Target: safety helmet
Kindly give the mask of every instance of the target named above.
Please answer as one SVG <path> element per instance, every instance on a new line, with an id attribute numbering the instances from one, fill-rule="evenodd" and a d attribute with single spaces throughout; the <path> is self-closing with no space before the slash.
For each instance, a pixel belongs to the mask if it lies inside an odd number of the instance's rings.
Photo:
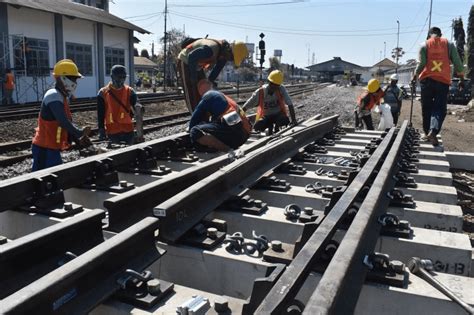
<path id="1" fill-rule="evenodd" d="M 368 81 L 367 88 L 369 93 L 373 93 L 377 91 L 380 87 L 380 84 L 378 80 L 376 79 L 372 79 Z"/>
<path id="2" fill-rule="evenodd" d="M 239 67 L 242 62 L 248 55 L 248 51 L 247 47 L 245 43 L 240 41 L 239 41 L 232 43 L 232 51 L 234 59 L 234 62 L 237 67 Z"/>
<path id="3" fill-rule="evenodd" d="M 65 59 L 58 61 L 55 65 L 53 71 L 53 75 L 56 76 L 69 76 L 82 78 L 82 75 L 79 73 L 77 65 L 71 60 L 69 59 Z"/>
<path id="4" fill-rule="evenodd" d="M 125 80 L 127 76 L 127 74 L 126 67 L 122 65 L 113 65 L 111 69 L 111 75 L 112 83 L 116 88 L 120 88 L 124 86 Z"/>
<path id="5" fill-rule="evenodd" d="M 273 70 L 268 76 L 268 81 L 276 85 L 281 85 L 283 82 L 283 73 L 279 70 Z"/>
<path id="6" fill-rule="evenodd" d="M 390 76 L 390 80 L 393 81 L 398 81 L 399 79 L 398 74 L 393 74 Z"/>

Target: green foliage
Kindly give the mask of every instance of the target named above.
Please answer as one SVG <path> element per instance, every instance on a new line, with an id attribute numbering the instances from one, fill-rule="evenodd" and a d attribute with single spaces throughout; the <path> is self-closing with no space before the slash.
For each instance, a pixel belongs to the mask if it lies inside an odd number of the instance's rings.
<path id="1" fill-rule="evenodd" d="M 462 18 L 460 17 L 459 19 L 455 19 L 453 22 L 453 26 L 454 36 L 456 43 L 456 47 L 459 55 L 462 61 L 464 62 L 464 47 L 466 42 L 465 41 L 465 35 Z"/>
<path id="2" fill-rule="evenodd" d="M 468 48 L 467 61 L 467 67 L 468 69 L 467 74 L 467 78 L 470 78 L 472 83 L 474 84 L 474 5 L 472 5 L 470 11 L 467 30 L 468 38 L 467 44 Z"/>
<path id="3" fill-rule="evenodd" d="M 269 68 L 269 72 L 275 70 L 281 70 L 281 64 L 280 60 L 276 57 L 273 57 L 269 58 L 269 60 L 270 67 Z"/>
<path id="4" fill-rule="evenodd" d="M 142 49 L 140 53 L 140 56 L 143 57 L 149 58 L 150 57 L 147 49 Z"/>

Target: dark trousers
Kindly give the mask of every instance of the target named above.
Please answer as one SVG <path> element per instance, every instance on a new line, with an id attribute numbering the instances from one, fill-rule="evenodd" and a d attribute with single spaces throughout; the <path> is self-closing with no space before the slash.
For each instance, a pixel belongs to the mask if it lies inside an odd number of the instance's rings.
<path id="1" fill-rule="evenodd" d="M 255 122 L 254 126 L 254 130 L 260 132 L 266 131 L 264 130 L 268 128 L 273 128 L 274 123 L 277 127 L 279 127 L 284 126 L 289 124 L 290 122 L 289 117 L 282 113 L 277 114 L 264 116 L 256 122 Z"/>
<path id="2" fill-rule="evenodd" d="M 369 130 L 374 130 L 373 122 L 372 120 L 372 116 L 370 115 L 365 115 L 367 116 L 362 116 L 362 119 L 366 126 L 366 129 Z"/>
<path id="3" fill-rule="evenodd" d="M 435 135 L 439 133 L 447 113 L 447 98 L 450 85 L 428 78 L 421 81 L 420 80 L 423 125 L 423 129 L 426 135 L 431 131 Z"/>
<path id="4" fill-rule="evenodd" d="M 400 111 L 396 110 L 398 111 L 391 111 L 393 119 L 394 126 L 396 126 L 397 125 L 400 113 Z"/>

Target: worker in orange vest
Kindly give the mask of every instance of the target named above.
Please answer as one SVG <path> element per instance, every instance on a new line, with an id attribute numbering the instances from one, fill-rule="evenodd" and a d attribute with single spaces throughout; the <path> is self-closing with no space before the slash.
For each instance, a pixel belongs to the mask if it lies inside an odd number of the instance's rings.
<path id="1" fill-rule="evenodd" d="M 288 110 L 289 110 L 292 124 L 296 124 L 296 120 L 294 108 L 292 101 L 287 92 L 286 88 L 282 85 L 283 81 L 283 73 L 279 70 L 273 70 L 268 76 L 268 83 L 263 85 L 255 91 L 242 107 L 245 112 L 248 108 L 257 107 L 257 112 L 254 127 L 255 130 L 261 132 L 268 128 L 269 128 L 272 133 L 274 124 L 276 128 L 290 124 L 290 119 L 288 116 Z"/>
<path id="2" fill-rule="evenodd" d="M 220 40 L 205 38 L 192 40 L 183 44 L 183 48 L 178 56 L 178 71 L 182 79 L 185 99 L 188 109 L 192 112 L 200 100 L 200 96 L 197 90 L 197 85 L 200 79 L 206 79 L 205 70 L 211 70 L 207 78 L 216 86 L 215 81 L 222 70 L 228 61 L 232 61 L 237 68 L 248 55 L 248 50 L 246 44 L 240 41 L 230 43 L 225 40 Z"/>
<path id="3" fill-rule="evenodd" d="M 233 99 L 218 91 L 212 90 L 212 82 L 206 79 L 199 81 L 198 90 L 202 97 L 191 117 L 189 125 L 190 137 L 192 142 L 224 152 L 228 151 L 231 156 L 235 152 L 230 149 L 236 149 L 244 143 L 245 143 L 249 136 L 251 131 L 251 126 L 244 112 Z"/>
<path id="4" fill-rule="evenodd" d="M 55 87 L 47 91 L 43 98 L 38 119 L 38 125 L 32 142 L 33 170 L 34 171 L 62 164 L 60 151 L 68 149 L 72 140 L 83 146 L 91 144 L 88 136 L 90 132 L 90 127 L 86 127 L 82 130 L 76 127 L 72 122 L 72 117 L 69 105 L 69 98 L 73 97 L 77 86 L 77 80 L 82 77 L 76 65 L 72 60 L 65 59 L 56 63 L 54 67 L 53 74 L 55 78 Z"/>
<path id="5" fill-rule="evenodd" d="M 134 127 L 132 119 L 134 115 L 137 102 L 137 96 L 134 90 L 129 86 L 125 82 L 127 75 L 127 71 L 125 67 L 121 65 L 114 65 L 111 69 L 111 81 L 104 87 L 100 89 L 97 98 L 99 138 L 103 140 L 107 137 L 111 143 L 124 143 L 129 145 L 133 144 L 135 140 Z"/>
<path id="6" fill-rule="evenodd" d="M 13 104 L 13 97 L 12 99 L 13 92 L 15 88 L 15 80 L 14 75 L 11 70 L 12 69 L 6 69 L 5 81 L 4 84 L 5 101 L 6 105 Z"/>
<path id="7" fill-rule="evenodd" d="M 374 128 L 371 114 L 371 110 L 376 106 L 380 105 L 381 101 L 384 96 L 384 92 L 380 86 L 380 82 L 376 79 L 371 79 L 368 83 L 366 88 L 358 98 L 357 101 L 357 106 L 355 111 L 356 119 L 356 128 L 360 126 L 360 119 L 364 122 L 367 130 L 374 130 Z"/>
<path id="8" fill-rule="evenodd" d="M 420 79 L 421 94 L 422 112 L 424 136 L 422 140 L 428 140 L 435 146 L 439 145 L 438 141 L 436 136 L 440 131 L 447 112 L 447 98 L 451 81 L 451 71 L 450 64 L 452 63 L 455 71 L 460 79 L 458 87 L 460 89 L 464 88 L 463 76 L 464 78 L 463 65 L 456 48 L 453 44 L 448 42 L 447 38 L 442 38 L 441 30 L 437 27 L 432 27 L 429 31 L 428 38 L 425 43 L 420 49 L 419 56 L 419 62 L 412 79 L 412 83 L 416 85 L 416 80 Z"/>

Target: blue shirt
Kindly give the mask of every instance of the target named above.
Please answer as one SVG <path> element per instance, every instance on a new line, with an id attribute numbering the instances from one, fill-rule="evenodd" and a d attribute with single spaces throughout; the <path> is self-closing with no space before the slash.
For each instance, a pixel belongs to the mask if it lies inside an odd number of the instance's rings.
<path id="1" fill-rule="evenodd" d="M 211 120 L 216 121 L 225 111 L 227 109 L 228 103 L 223 93 L 214 90 L 210 90 L 204 94 L 195 109 L 190 120 L 189 129 L 197 125 L 205 120 L 207 114 L 211 114 Z"/>

